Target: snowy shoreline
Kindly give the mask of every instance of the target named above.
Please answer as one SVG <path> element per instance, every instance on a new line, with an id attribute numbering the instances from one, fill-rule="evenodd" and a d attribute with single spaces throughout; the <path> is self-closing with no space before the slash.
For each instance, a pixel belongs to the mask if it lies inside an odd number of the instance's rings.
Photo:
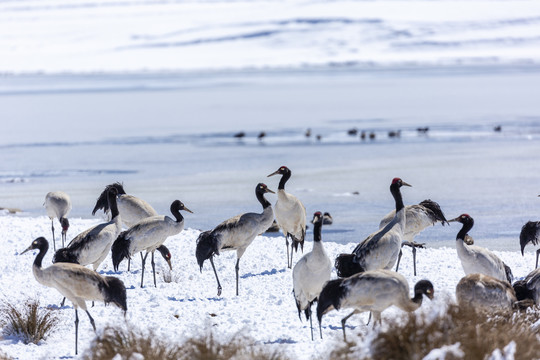
<path id="1" fill-rule="evenodd" d="M 292 272 L 285 267 L 286 255 L 283 237 L 258 236 L 243 256 L 240 265 L 240 296 L 235 297 L 234 272 L 235 252 L 223 252 L 215 261 L 223 288 L 223 295 L 218 298 L 214 275 L 208 263 L 200 273 L 195 258 L 195 242 L 200 230 L 191 229 L 187 218 L 187 229 L 180 234 L 170 238 L 164 243 L 171 249 L 173 268 L 170 283 L 164 282 L 163 274 L 168 272 L 164 261 L 158 257 L 156 261 L 157 277 L 157 289 L 148 284 L 140 289 L 140 262 L 136 256 L 132 264 L 132 273 L 126 273 L 127 263 L 122 263 L 118 272 L 113 271 L 110 255 L 97 271 L 104 274 L 117 276 L 126 283 L 128 300 L 128 311 L 125 325 L 120 311 L 114 307 L 98 304 L 89 310 L 95 319 L 99 334 L 107 325 L 120 326 L 132 326 L 155 330 L 157 334 L 176 341 L 206 333 L 210 328 L 218 339 L 225 341 L 238 332 L 252 338 L 258 343 L 281 348 L 294 359 L 312 359 L 323 354 L 342 341 L 341 318 L 347 314 L 347 309 L 329 312 L 323 319 L 323 338 L 311 342 L 308 321 L 300 322 L 292 294 Z M 4 248 L 0 255 L 0 269 L 2 276 L 0 287 L 1 298 L 16 305 L 29 298 L 38 298 L 43 306 L 59 307 L 60 295 L 56 290 L 43 287 L 35 281 L 31 268 L 34 257 L 30 254 L 18 256 L 36 236 L 44 236 L 50 240 L 50 220 L 46 217 L 24 217 L 5 215 L 0 217 L 0 228 L 3 234 Z M 455 285 L 464 274 L 454 248 L 432 249 L 428 241 L 427 248 L 418 250 L 418 276 L 413 276 L 411 251 L 405 247 L 399 272 L 406 277 L 411 288 L 419 279 L 429 279 L 435 286 L 435 300 L 426 302 L 418 311 L 435 312 L 449 299 L 454 299 Z M 73 353 L 73 324 L 74 316 L 71 303 L 58 310 L 61 321 L 57 331 L 38 345 L 25 345 L 16 338 L 8 337 L 0 340 L 1 349 L 9 356 L 22 359 L 52 358 L 76 358 Z M 519 252 L 494 251 L 512 270 L 517 280 L 530 273 L 534 265 L 534 253 L 526 252 L 523 258 Z M 82 354 L 95 336 L 86 318 L 80 318 L 79 343 Z M 356 333 L 368 331 L 364 324 L 367 320 L 367 313 L 350 318 L 348 325 L 355 328 L 347 330 L 353 340 Z M 68 239 L 100 220 L 72 218 Z M 356 244 L 323 243 L 331 259 L 340 253 L 352 251 Z M 392 308 L 383 313 L 383 319 L 399 313 L 400 309 Z M 309 231 L 305 251 L 311 251 L 312 235 Z M 52 250 L 44 258 L 44 267 L 51 263 Z M 325 231 L 331 227 L 323 227 L 322 237 L 324 243 Z M 295 254 L 295 263 L 301 255 Z M 337 277 L 334 270 L 331 278 Z"/>

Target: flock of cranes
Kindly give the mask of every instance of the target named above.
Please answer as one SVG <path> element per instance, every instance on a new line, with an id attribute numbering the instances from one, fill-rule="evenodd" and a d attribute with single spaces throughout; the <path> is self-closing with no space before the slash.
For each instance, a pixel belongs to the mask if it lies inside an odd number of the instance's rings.
<path id="1" fill-rule="evenodd" d="M 306 232 L 306 210 L 300 199 L 285 191 L 285 185 L 291 177 L 291 170 L 284 166 L 267 176 L 281 175 L 274 207 L 264 196 L 269 193 L 276 194 L 263 183 L 256 184 L 255 194 L 263 212 L 247 212 L 225 220 L 212 229 L 201 232 L 196 242 L 196 259 L 201 271 L 206 260 L 210 261 L 217 283 L 217 295 L 221 296 L 222 288 L 214 263 L 214 257 L 223 251 L 236 250 L 236 295 L 239 296 L 239 269 L 240 259 L 254 239 L 272 226 L 275 218 L 285 237 L 287 250 L 287 267 L 292 268 L 293 292 L 300 320 L 303 312 L 309 321 L 313 340 L 312 305 L 316 303 L 320 334 L 323 315 L 334 309 L 351 308 L 352 312 L 341 320 L 345 339 L 345 323 L 354 314 L 370 310 L 377 324 L 381 322 L 381 312 L 393 305 L 405 311 L 413 311 L 420 306 L 424 295 L 431 299 L 434 294 L 434 285 L 427 279 L 416 283 L 413 297 L 409 298 L 409 285 L 405 277 L 397 272 L 403 244 L 412 247 L 414 256 L 417 248 L 424 245 L 414 242 L 414 237 L 426 228 L 437 223 L 459 222 L 463 225 L 456 237 L 457 252 L 466 276 L 456 286 L 456 296 L 458 303 L 489 311 L 497 308 L 510 309 L 540 303 L 540 269 L 536 269 L 524 279 L 511 284 L 513 279 L 511 269 L 490 250 L 471 244 L 469 233 L 475 221 L 468 214 L 447 221 L 438 203 L 428 199 L 417 205 L 404 205 L 401 188 L 412 186 L 399 178 L 391 179 L 390 192 L 395 202 L 395 208 L 382 219 L 378 229 L 358 244 L 351 254 L 340 254 L 333 263 L 325 251 L 322 240 L 323 224 L 332 224 L 331 215 L 317 211 L 313 216 L 313 249 L 299 259 L 293 267 L 293 253 L 303 249 Z M 71 202 L 67 194 L 60 191 L 48 193 L 44 205 L 52 224 L 53 245 L 55 243 L 54 218 L 62 224 L 62 248 L 55 250 L 52 266 L 42 268 L 42 260 L 50 245 L 44 237 L 36 238 L 23 253 L 35 249 L 40 250 L 33 264 L 33 273 L 39 283 L 56 289 L 73 303 L 75 311 L 75 350 L 77 354 L 78 320 L 77 308 L 85 310 L 95 331 L 95 324 L 84 301 L 100 301 L 114 304 L 127 312 L 126 288 L 120 279 L 110 276 L 104 277 L 95 271 L 110 252 L 115 272 L 121 262 L 140 252 L 142 265 L 141 284 L 143 288 L 146 257 L 150 254 L 155 286 L 156 282 L 154 253 L 157 249 L 171 267 L 171 254 L 163 242 L 184 230 L 184 218 L 180 211 L 192 213 L 180 200 L 174 200 L 169 208 L 173 217 L 158 214 L 146 201 L 125 193 L 122 184 L 116 183 L 107 186 L 98 198 L 92 214 L 102 209 L 109 216 L 109 220 L 83 231 L 64 247 L 64 242 L 69 225 L 67 217 L 71 208 Z M 540 222 L 530 222 L 524 225 L 520 238 L 522 252 L 527 243 L 538 244 Z M 331 280 L 333 266 L 339 278 Z M 416 259 L 413 255 L 414 271 L 416 276 Z M 91 264 L 94 270 L 84 267 Z"/>

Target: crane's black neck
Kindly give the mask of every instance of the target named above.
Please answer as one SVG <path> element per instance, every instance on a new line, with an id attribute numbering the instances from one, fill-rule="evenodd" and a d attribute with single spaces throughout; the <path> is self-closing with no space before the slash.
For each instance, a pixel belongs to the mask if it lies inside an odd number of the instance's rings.
<path id="1" fill-rule="evenodd" d="M 111 212 L 111 219 L 115 219 L 119 214 L 119 212 L 117 204 L 117 191 L 108 191 L 107 197 L 108 197 L 109 208 Z"/>
<path id="2" fill-rule="evenodd" d="M 472 218 L 470 218 L 464 221 L 462 228 L 458 233 L 456 237 L 456 240 L 464 240 L 466 236 L 473 226 L 474 224 L 474 222 Z"/>
<path id="3" fill-rule="evenodd" d="M 290 179 L 291 175 L 291 171 L 288 169 L 283 173 L 278 186 L 278 190 L 284 190 L 286 182 Z"/>
<path id="4" fill-rule="evenodd" d="M 257 187 L 256 196 L 258 200 L 261 204 L 263 208 L 264 209 L 265 209 L 270 206 L 271 206 L 270 202 L 267 202 L 269 201 L 265 199 L 264 194 L 265 194 L 264 190 L 261 190 L 258 188 Z"/>
<path id="5" fill-rule="evenodd" d="M 418 291 L 414 293 L 416 294 L 415 295 L 412 299 L 411 297 L 411 301 L 419 305 L 419 307 L 422 303 L 423 299 L 423 293 L 419 291 Z"/>
<path id="6" fill-rule="evenodd" d="M 314 231 L 313 229 L 314 239 L 313 237 L 314 242 L 320 242 L 322 239 L 321 233 L 322 223 L 322 218 L 321 216 L 321 220 L 314 223 Z"/>
<path id="7" fill-rule="evenodd" d="M 40 250 L 34 261 L 34 266 L 36 266 L 39 268 L 43 267 L 42 266 L 42 261 L 44 257 L 48 250 L 49 246 L 47 241 L 46 240 L 44 241 L 40 241 L 39 245 L 37 248 Z"/>
<path id="8" fill-rule="evenodd" d="M 400 190 L 400 185 L 396 184 L 398 183 L 392 183 L 390 187 L 391 194 L 392 194 L 395 200 L 396 208 L 396 213 L 405 207 L 404 206 L 404 205 L 402 197 Z"/>
<path id="9" fill-rule="evenodd" d="M 177 223 L 179 223 L 183 221 L 184 219 L 181 213 L 180 212 L 180 204 L 178 201 L 174 201 L 171 205 L 170 208 L 170 210 L 172 214 L 175 218 Z"/>

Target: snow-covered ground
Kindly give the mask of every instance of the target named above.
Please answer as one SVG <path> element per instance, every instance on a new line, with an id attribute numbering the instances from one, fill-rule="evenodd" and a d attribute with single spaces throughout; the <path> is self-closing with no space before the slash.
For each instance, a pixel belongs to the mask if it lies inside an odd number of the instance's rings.
<path id="1" fill-rule="evenodd" d="M 147 263 L 144 288 L 140 288 L 140 260 L 137 255 L 132 262 L 132 273 L 127 273 L 127 262 L 121 263 L 119 272 L 113 272 L 110 256 L 98 269 L 102 274 L 118 276 L 127 286 L 128 308 L 126 321 L 118 308 L 97 303 L 90 311 L 96 322 L 98 335 L 107 324 L 117 327 L 128 326 L 154 330 L 159 335 L 177 342 L 183 339 L 213 331 L 218 340 L 224 342 L 239 332 L 272 349 L 278 349 L 294 359 L 310 359 L 324 354 L 342 341 L 341 318 L 348 314 L 348 310 L 332 311 L 323 317 L 323 339 L 311 340 L 308 322 L 299 320 L 292 292 L 292 271 L 286 268 L 285 242 L 283 237 L 258 236 L 240 260 L 240 296 L 235 296 L 234 274 L 235 252 L 223 252 L 215 261 L 223 288 L 222 296 L 218 297 L 215 278 L 208 261 L 200 274 L 195 257 L 195 241 L 200 231 L 189 228 L 189 213 L 186 217 L 187 230 L 165 241 L 173 256 L 172 282 L 164 283 L 163 274 L 168 272 L 166 263 L 156 254 L 157 288 L 152 285 L 150 267 Z M 38 298 L 43 306 L 58 307 L 61 297 L 56 290 L 44 287 L 35 281 L 31 269 L 34 258 L 32 252 L 19 256 L 20 252 L 28 247 L 34 238 L 43 235 L 50 239 L 50 220 L 46 217 L 25 217 L 2 215 L 0 219 L 3 247 L 0 253 L 0 297 L 16 305 L 29 298 Z M 433 282 L 436 292 L 433 302 L 426 299 L 420 311 L 437 311 L 447 301 L 454 298 L 455 285 L 464 274 L 454 248 L 422 249 L 418 252 L 418 276 L 413 277 L 411 252 L 406 247 L 399 270 L 408 280 L 411 287 L 420 279 L 428 279 Z M 74 311 L 69 303 L 57 312 L 61 320 L 57 330 L 47 340 L 35 345 L 25 345 L 16 338 L 8 337 L 0 340 L 0 348 L 8 355 L 19 359 L 74 358 Z M 512 269 L 516 277 L 521 278 L 533 269 L 534 255 L 528 252 L 524 258 L 517 252 L 496 252 Z M 86 316 L 81 313 L 79 329 L 79 350 L 83 353 L 95 336 Z M 366 332 L 367 314 L 353 316 L 348 322 L 348 334 L 353 341 L 357 333 Z M 332 259 L 339 253 L 352 251 L 355 244 L 324 243 L 327 253 Z M 74 218 L 71 222 L 68 238 L 99 221 Z M 383 319 L 399 312 L 397 308 L 389 308 L 383 315 Z M 306 246 L 306 252 L 311 249 L 312 232 L 308 232 Z M 50 250 L 42 264 L 48 266 L 53 255 Z M 332 226 L 324 226 L 322 235 L 324 240 L 325 234 Z M 430 230 L 443 231 L 442 226 Z M 368 347 L 364 342 L 359 347 Z"/>

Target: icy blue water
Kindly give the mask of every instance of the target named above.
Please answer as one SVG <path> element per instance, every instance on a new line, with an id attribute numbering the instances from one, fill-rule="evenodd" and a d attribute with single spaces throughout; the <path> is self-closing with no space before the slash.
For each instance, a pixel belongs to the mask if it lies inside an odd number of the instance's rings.
<path id="1" fill-rule="evenodd" d="M 400 177 L 414 186 L 403 190 L 405 204 L 413 204 L 429 198 L 440 203 L 448 218 L 467 212 L 476 220 L 471 234 L 481 245 L 501 250 L 519 250 L 518 235 L 521 227 L 527 220 L 540 219 L 540 165 L 537 154 L 540 149 L 540 105 L 537 100 L 540 72 L 501 68 L 497 71 L 386 72 L 370 73 L 349 71 L 221 73 L 198 77 L 194 75 L 170 77 L 149 74 L 118 79 L 113 76 L 44 76 L 10 77 L 3 79 L 0 100 L 4 123 L 0 141 L 0 206 L 21 208 L 29 216 L 46 215 L 42 205 L 47 191 L 64 190 L 71 195 L 73 203 L 72 217 L 89 218 L 95 200 L 105 185 L 117 181 L 123 182 L 127 192 L 145 199 L 161 213 L 168 213 L 168 206 L 175 199 L 181 199 L 195 214 L 186 216 L 188 227 L 207 229 L 240 212 L 261 211 L 254 195 L 255 184 L 263 181 L 276 190 L 279 178 L 266 176 L 283 164 L 291 168 L 293 175 L 285 188 L 303 200 L 310 217 L 316 210 L 329 211 L 334 217 L 335 224 L 324 229 L 326 241 L 358 242 L 377 229 L 378 222 L 394 205 L 388 187 L 393 177 Z M 418 240 L 428 242 L 430 246 L 452 246 L 459 226 L 428 228 Z M 376 139 L 363 141 L 346 133 L 351 128 L 376 133 Z M 401 130 L 401 138 L 389 138 L 387 132 Z M 239 130 L 247 133 L 242 141 L 232 137 Z M 427 135 L 418 134 L 416 128 L 429 126 Z M 312 129 L 312 137 L 308 139 L 303 134 L 308 127 Z M 261 142 L 256 138 L 260 131 L 267 133 Z M 502 132 L 493 131 L 496 125 L 502 126 Z"/>

